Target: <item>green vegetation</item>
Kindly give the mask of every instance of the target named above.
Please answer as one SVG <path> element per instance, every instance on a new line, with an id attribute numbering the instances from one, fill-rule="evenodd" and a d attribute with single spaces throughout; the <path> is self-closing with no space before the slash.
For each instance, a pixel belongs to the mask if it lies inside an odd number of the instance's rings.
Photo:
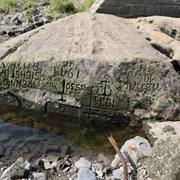
<path id="1" fill-rule="evenodd" d="M 16 5 L 18 2 L 18 0 L 1 0 L 0 5 L 0 10 L 3 12 L 10 11 L 14 11 L 14 9 Z"/>
<path id="2" fill-rule="evenodd" d="M 1 0 L 0 5 L 0 12 L 4 12 L 2 13 L 9 11 L 9 12 L 13 12 L 18 8 L 17 5 L 18 3 L 21 7 L 25 7 L 25 9 L 31 8 L 32 6 L 37 7 L 46 5 L 50 5 L 52 11 L 56 11 L 58 13 L 73 13 L 80 12 L 88 10 L 95 0 L 45 0 L 41 1 L 37 0 Z"/>
<path id="3" fill-rule="evenodd" d="M 96 0 L 81 0 L 81 4 L 80 1 L 78 4 L 76 3 L 77 12 L 82 12 L 88 10 L 90 7 L 95 1 Z"/>
<path id="4" fill-rule="evenodd" d="M 50 0 L 50 4 L 52 8 L 56 11 L 60 13 L 64 13 L 73 12 L 75 13 L 76 12 L 76 8 L 74 3 L 72 2 L 74 1 L 62 0 Z"/>
<path id="5" fill-rule="evenodd" d="M 62 13 L 73 12 L 80 12 L 88 10 L 90 6 L 94 3 L 95 0 L 50 0 L 50 5 L 57 11 Z"/>

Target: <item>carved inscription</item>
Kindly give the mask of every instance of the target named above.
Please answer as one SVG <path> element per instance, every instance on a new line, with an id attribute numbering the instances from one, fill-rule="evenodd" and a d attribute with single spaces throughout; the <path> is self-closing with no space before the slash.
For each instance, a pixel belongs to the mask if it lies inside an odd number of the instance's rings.
<path id="1" fill-rule="evenodd" d="M 95 85 L 91 88 L 91 93 L 92 97 L 91 95 L 92 106 L 96 107 L 113 108 L 115 107 L 115 99 L 113 99 L 111 95 L 112 95 L 112 88 L 111 90 L 112 83 L 110 81 L 110 77 L 108 75 L 104 75 L 104 77 Z"/>
<path id="2" fill-rule="evenodd" d="M 79 72 L 79 70 L 74 68 L 74 63 L 72 62 L 63 62 L 60 64 L 61 63 L 55 65 L 57 66 L 54 66 L 54 76 L 59 76 L 63 77 L 74 78 L 78 79 L 79 77 L 80 70 Z"/>
<path id="3" fill-rule="evenodd" d="M 124 109 L 124 107 L 127 107 L 127 102 L 121 100 L 124 99 L 124 95 L 122 92 L 120 93 L 119 94 L 116 88 L 113 92 L 113 88 L 114 86 L 113 84 L 110 76 L 108 75 L 104 75 L 99 81 L 98 83 L 94 85 L 91 89 L 91 98 L 90 96 L 91 106 L 93 107 L 100 108 L 115 109 L 113 110 L 120 109 Z"/>
<path id="4" fill-rule="evenodd" d="M 41 79 L 41 63 L 23 63 L 13 62 L 15 63 L 11 63 L 7 64 L 1 63 L 0 74 L 0 86 L 4 88 L 18 88 L 16 89 L 23 88 L 38 88 L 40 79 Z"/>
<path id="5" fill-rule="evenodd" d="M 90 75 L 84 71 L 80 71 L 80 69 L 77 65 L 78 63 L 75 65 L 73 61 L 63 61 L 55 64 L 46 62 L 23 63 L 17 62 L 6 63 L 0 62 L 0 89 L 11 89 L 15 90 L 24 89 L 39 89 L 53 93 L 58 95 L 57 102 L 59 108 L 59 112 L 67 114 L 70 114 L 71 108 L 67 108 L 67 112 L 63 111 L 61 107 L 65 107 L 64 105 L 68 105 L 68 97 L 72 97 L 73 101 L 77 101 L 81 105 L 84 112 L 83 113 L 89 116 L 90 118 L 91 114 L 96 115 L 102 115 L 103 117 L 103 112 L 107 112 L 105 116 L 115 116 L 121 111 L 128 111 L 129 107 L 129 100 L 131 93 L 141 92 L 145 93 L 156 92 L 162 90 L 162 80 L 158 74 L 154 74 L 149 71 L 148 68 L 139 66 L 134 68 L 124 65 L 117 70 L 117 74 L 114 70 L 114 76 L 110 75 L 112 74 L 112 67 L 104 66 L 101 65 L 101 70 L 97 71 L 97 76 L 95 79 L 91 79 Z M 92 66 L 93 62 L 90 62 L 89 66 Z M 90 86 L 90 81 L 94 83 Z M 73 32 L 70 28 L 70 33 Z M 86 99 L 81 99 L 85 96 Z M 71 104 L 75 106 L 77 105 Z"/>
<path id="6" fill-rule="evenodd" d="M 58 63 L 54 66 L 50 68 L 52 68 L 51 74 L 48 74 L 48 69 L 44 71 L 41 83 L 41 88 L 43 89 L 47 89 L 55 93 L 63 95 L 64 94 L 69 94 L 74 93 L 78 94 L 83 92 L 85 89 L 86 85 L 82 83 L 79 83 L 80 70 L 76 68 L 74 68 L 74 63 L 72 62 L 61 62 L 63 63 Z"/>
<path id="7" fill-rule="evenodd" d="M 160 77 L 158 75 L 150 73 L 151 72 L 146 72 L 134 70 L 135 71 L 129 71 L 127 75 L 127 84 L 126 88 L 128 91 L 143 92 L 149 92 L 160 91 L 161 89 L 160 83 L 161 81 Z"/>

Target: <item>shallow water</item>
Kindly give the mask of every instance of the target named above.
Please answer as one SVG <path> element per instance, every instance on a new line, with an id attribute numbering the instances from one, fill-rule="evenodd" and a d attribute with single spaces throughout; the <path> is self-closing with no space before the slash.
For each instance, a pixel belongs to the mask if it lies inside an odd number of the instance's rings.
<path id="1" fill-rule="evenodd" d="M 4 161 L 12 162 L 20 156 L 32 161 L 44 154 L 52 153 L 53 154 L 62 155 L 66 150 L 71 154 L 82 156 L 92 153 L 98 153 L 102 152 L 106 154 L 115 154 L 114 150 L 108 140 L 108 135 L 112 134 L 120 147 L 122 146 L 125 141 L 136 136 L 137 135 L 144 136 L 143 132 L 141 128 L 135 128 L 128 126 L 123 126 L 123 127 L 118 124 L 107 123 L 103 122 L 93 122 L 84 121 L 84 122 L 75 120 L 72 118 L 63 118 L 59 116 L 61 115 L 49 114 L 49 115 L 16 107 L 8 107 L 0 106 L 0 127 L 0 142 L 4 149 L 4 154 L 1 158 L 0 161 Z"/>
<path id="2" fill-rule="evenodd" d="M 77 151 L 77 147 L 71 143 L 72 142 L 58 135 L 53 134 L 48 132 L 38 130 L 26 127 L 20 127 L 18 126 L 5 123 L 1 120 L 0 121 L 0 140 L 1 148 L 0 152 L 4 152 L 0 160 L 2 162 L 7 162 L 11 163 L 21 156 L 29 160 L 30 161 L 32 161 L 41 156 L 45 154 L 61 155 L 62 150 L 64 150 L 71 154 Z"/>

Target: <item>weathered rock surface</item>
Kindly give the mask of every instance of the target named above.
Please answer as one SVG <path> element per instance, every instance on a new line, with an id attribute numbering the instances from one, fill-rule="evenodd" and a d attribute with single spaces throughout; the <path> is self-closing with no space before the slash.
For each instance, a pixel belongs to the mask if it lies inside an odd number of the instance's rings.
<path id="1" fill-rule="evenodd" d="M 141 119 L 152 117 L 165 120 L 180 120 L 179 110 L 180 108 L 180 76 L 171 63 L 172 57 L 177 61 L 179 56 L 178 50 L 179 46 L 179 40 L 169 36 L 170 40 L 163 43 L 170 47 L 169 41 L 173 43 L 172 44 L 174 55 L 164 55 L 164 53 L 147 41 L 145 35 L 134 27 L 133 23 L 128 20 L 110 15 L 83 13 L 79 13 L 44 26 L 0 44 L 0 91 L 0 103 L 19 105 L 31 108 L 44 110 L 46 112 L 54 111 L 64 115 L 68 115 L 80 118 L 101 119 L 120 121 L 128 123 L 130 118 Z M 159 36 L 168 36 L 163 33 L 159 32 Z M 175 19 L 171 19 L 176 24 L 180 22 Z M 142 113 L 137 113 L 136 109 L 140 109 Z M 156 42 L 161 42 L 161 40 L 156 39 Z"/>
<path id="2" fill-rule="evenodd" d="M 180 130 L 179 132 L 180 127 L 180 123 L 179 121 L 171 122 L 173 121 L 159 122 L 149 121 L 145 121 L 143 124 L 145 131 L 146 135 L 151 143 L 152 144 L 157 143 L 162 140 L 166 140 L 167 138 L 171 136 L 172 138 L 178 136 L 180 137 Z"/>
<path id="3" fill-rule="evenodd" d="M 180 137 L 178 136 L 173 137 L 171 136 L 165 140 L 161 140 L 159 143 L 154 146 L 152 154 L 150 156 L 147 161 L 147 170 L 150 177 L 154 180 L 176 180 L 180 179 L 180 148 L 178 145 L 180 141 Z"/>
<path id="4" fill-rule="evenodd" d="M 180 51 L 179 52 L 180 44 L 180 19 L 178 18 L 174 18 L 158 16 L 154 16 L 150 17 L 142 17 L 135 19 L 130 19 L 129 22 L 133 23 L 134 26 L 143 34 L 153 47 L 168 57 L 172 62 L 176 61 L 180 64 Z M 180 69 L 179 70 L 177 66 L 177 70 L 179 74 L 180 73 Z M 179 69 L 180 67 L 180 65 L 179 64 Z M 174 62 L 173 65 L 175 65 Z"/>
<path id="5" fill-rule="evenodd" d="M 17 161 L 8 168 L 5 170 L 4 171 L 0 178 L 0 180 L 8 180 L 13 179 L 17 177 L 25 177 L 26 171 L 30 171 L 31 167 L 31 165 L 27 160 L 22 158 L 23 157 L 21 157 L 17 159 Z"/>

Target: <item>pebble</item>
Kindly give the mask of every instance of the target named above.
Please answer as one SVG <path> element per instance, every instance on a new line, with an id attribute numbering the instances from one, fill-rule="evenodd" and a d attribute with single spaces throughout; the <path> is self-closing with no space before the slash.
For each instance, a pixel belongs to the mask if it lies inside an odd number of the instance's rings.
<path id="1" fill-rule="evenodd" d="M 16 172 L 15 176 L 22 179 L 29 180 L 45 180 L 50 177 L 55 180 L 57 179 L 66 180 L 95 180 L 99 179 L 112 180 L 123 180 L 123 171 L 122 162 L 118 163 L 118 165 L 114 167 L 110 167 L 111 162 L 103 161 L 101 157 L 106 157 L 99 154 L 95 160 L 90 161 L 83 157 L 79 158 L 75 157 L 73 158 L 68 155 L 64 155 L 67 154 L 63 152 L 64 156 L 62 159 L 62 155 L 57 156 L 53 155 L 49 155 L 45 154 L 40 158 L 32 165 L 25 159 L 21 157 L 17 159 L 17 161 L 8 167 L 5 167 L 5 164 L 1 163 L 0 172 L 0 180 L 4 180 L 12 174 L 12 172 Z M 126 160 L 129 177 L 129 180 L 135 180 L 137 175 L 138 180 L 152 180 L 148 176 L 146 169 L 146 162 L 147 158 L 144 157 L 138 161 L 138 165 L 136 169 L 131 165 L 131 162 L 128 162 L 128 159 L 124 159 Z M 27 178 L 23 177 L 26 171 Z M 20 170 L 17 169 L 20 168 Z"/>
<path id="2" fill-rule="evenodd" d="M 36 180 L 34 179 L 41 180 L 46 180 L 46 174 L 44 173 L 34 173 L 27 179 L 29 180 L 33 180 L 31 179 Z"/>
<path id="3" fill-rule="evenodd" d="M 115 179 L 120 180 L 123 176 L 123 168 L 121 167 L 112 171 L 114 172 L 112 173 L 114 178 Z"/>
<path id="4" fill-rule="evenodd" d="M 94 172 L 93 172 L 88 168 L 80 168 L 78 174 L 78 180 L 96 180 L 96 177 Z"/>
<path id="5" fill-rule="evenodd" d="M 80 160 L 75 163 L 75 167 L 79 168 L 77 169 L 84 168 L 90 168 L 91 166 L 91 162 L 86 159 L 87 158 L 82 157 L 79 159 Z"/>

